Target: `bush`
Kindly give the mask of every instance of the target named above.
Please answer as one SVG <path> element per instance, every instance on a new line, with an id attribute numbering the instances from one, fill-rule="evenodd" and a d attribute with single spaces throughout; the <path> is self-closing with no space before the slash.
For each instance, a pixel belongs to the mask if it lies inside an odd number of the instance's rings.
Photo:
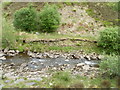
<path id="1" fill-rule="evenodd" d="M 98 46 L 100 46 L 106 49 L 115 50 L 120 50 L 120 44 L 118 43 L 119 39 L 118 34 L 118 27 L 110 27 L 112 28 L 107 28 L 104 30 L 100 32 L 100 35 L 98 41 Z"/>
<path id="2" fill-rule="evenodd" d="M 15 12 L 14 17 L 14 22 L 13 23 L 16 28 L 19 29 L 30 32 L 31 31 L 36 29 L 36 15 L 37 17 L 36 12 L 34 8 L 31 7 L 33 6 L 29 6 L 29 8 L 22 8 L 19 10 Z"/>
<path id="3" fill-rule="evenodd" d="M 120 3 L 118 2 L 110 2 L 106 4 L 108 5 L 108 6 L 112 8 L 112 9 L 116 11 L 120 11 Z"/>
<path id="4" fill-rule="evenodd" d="M 60 23 L 60 15 L 58 11 L 56 6 L 55 5 L 51 5 L 53 6 L 47 4 L 43 9 L 38 15 L 39 19 L 39 23 L 38 21 L 39 25 L 38 23 L 39 27 L 39 29 L 43 32 L 54 32 L 58 27 Z"/>
<path id="5" fill-rule="evenodd" d="M 112 55 L 108 56 L 106 56 L 103 60 L 102 62 L 101 60 L 100 67 L 101 71 L 107 74 L 107 76 L 120 76 L 119 68 L 118 67 L 120 64 L 119 59 L 118 61 L 118 56 Z"/>
<path id="6" fill-rule="evenodd" d="M 2 47 L 5 48 L 14 48 L 16 43 L 16 41 L 18 38 L 18 37 L 15 32 L 14 29 L 13 25 L 4 19 L 3 20 L 3 24 L 2 37 Z"/>

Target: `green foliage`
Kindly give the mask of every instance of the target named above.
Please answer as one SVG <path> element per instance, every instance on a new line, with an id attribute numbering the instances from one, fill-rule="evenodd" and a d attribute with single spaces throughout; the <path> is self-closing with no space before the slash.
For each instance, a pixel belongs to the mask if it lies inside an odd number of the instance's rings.
<path id="1" fill-rule="evenodd" d="M 106 4 L 108 5 L 108 6 L 112 8 L 112 9 L 116 11 L 120 11 L 120 3 L 116 2 L 110 2 Z"/>
<path id="2" fill-rule="evenodd" d="M 56 72 L 53 77 L 54 79 L 64 82 L 70 82 L 71 78 L 71 74 L 68 72 L 64 72 L 60 71 L 62 72 Z"/>
<path id="3" fill-rule="evenodd" d="M 114 24 L 111 22 L 106 21 L 102 21 L 105 26 L 110 26 Z"/>
<path id="4" fill-rule="evenodd" d="M 5 48 L 13 48 L 15 46 L 16 42 L 16 41 L 18 38 L 18 37 L 15 32 L 14 28 L 11 23 L 10 23 L 4 19 L 3 20 L 3 24 L 2 37 L 2 47 Z"/>
<path id="5" fill-rule="evenodd" d="M 100 35 L 98 41 L 98 46 L 100 46 L 107 49 L 114 50 L 120 50 L 120 44 L 117 42 L 120 40 L 118 36 L 118 27 L 109 27 L 111 28 L 107 28 L 99 33 L 101 34 Z"/>
<path id="6" fill-rule="evenodd" d="M 67 5 L 69 6 L 72 6 L 73 2 L 70 2 L 70 0 L 65 0 L 67 1 L 63 3 Z"/>
<path id="7" fill-rule="evenodd" d="M 38 28 L 43 32 L 54 32 L 58 27 L 60 23 L 60 15 L 58 11 L 56 6 L 54 5 L 47 5 L 49 4 L 45 5 L 45 6 L 41 12 L 40 12 L 38 16 L 39 18 L 39 23 L 38 21 L 39 25 L 38 23 L 39 27 Z"/>
<path id="8" fill-rule="evenodd" d="M 87 9 L 86 12 L 89 16 L 91 16 L 95 15 L 94 11 L 91 9 Z"/>
<path id="9" fill-rule="evenodd" d="M 118 75 L 120 76 L 119 68 L 118 67 L 120 64 L 119 59 L 118 61 L 118 56 L 112 55 L 108 56 L 106 56 L 103 60 L 102 62 L 101 60 L 100 67 L 101 71 L 107 74 L 107 76 L 111 76 Z"/>
<path id="10" fill-rule="evenodd" d="M 37 17 L 36 12 L 34 8 L 31 7 L 33 6 L 29 6 L 29 8 L 22 8 L 19 10 L 15 12 L 14 17 L 14 22 L 13 23 L 16 28 L 19 29 L 30 32 L 31 31 L 35 30 L 36 28 L 36 15 Z"/>
<path id="11" fill-rule="evenodd" d="M 12 2 L 2 2 L 3 7 L 5 8 L 9 6 Z"/>

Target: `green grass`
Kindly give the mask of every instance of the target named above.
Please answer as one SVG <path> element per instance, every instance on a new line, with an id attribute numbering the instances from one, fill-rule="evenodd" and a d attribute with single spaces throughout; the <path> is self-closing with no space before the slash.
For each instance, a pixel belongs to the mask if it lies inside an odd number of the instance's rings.
<path id="1" fill-rule="evenodd" d="M 80 48 L 76 47 L 66 46 L 51 46 L 50 45 L 49 50 L 54 50 L 58 51 L 69 52 L 74 50 L 78 50 Z"/>
<path id="2" fill-rule="evenodd" d="M 3 2 L 2 4 L 3 8 L 5 8 L 9 6 L 12 2 Z"/>
<path id="3" fill-rule="evenodd" d="M 86 12 L 89 16 L 94 16 L 95 14 L 93 10 L 91 9 L 87 9 Z"/>
<path id="4" fill-rule="evenodd" d="M 14 84 L 11 83 L 14 83 L 14 80 L 12 80 L 8 83 L 4 83 L 3 81 L 1 83 L 5 85 L 4 88 L 16 87 L 23 88 L 37 87 L 36 86 L 39 88 L 44 88 L 42 87 L 49 88 L 69 88 L 73 87 L 78 88 L 76 87 L 84 86 L 84 88 L 90 88 L 88 87 L 92 88 L 90 87 L 95 88 L 101 88 L 101 83 L 105 81 L 106 81 L 111 84 L 110 87 L 115 87 L 116 89 L 117 85 L 117 78 L 114 78 L 110 79 L 109 77 L 105 78 L 100 77 L 102 76 L 98 76 L 95 78 L 91 78 L 84 76 L 77 75 L 73 75 L 68 71 L 70 70 L 67 70 L 63 71 L 51 72 L 52 76 L 48 77 L 44 77 L 43 76 L 42 81 L 30 80 L 24 79 L 25 81 Z M 29 83 L 30 82 L 35 82 L 36 84 L 32 86 L 28 86 L 24 84 L 26 83 Z M 6 80 L 11 80 L 7 78 L 8 79 L 3 80 L 5 81 Z"/>
<path id="5" fill-rule="evenodd" d="M 5 19 L 3 19 L 3 24 L 4 22 L 2 32 L 2 47 L 4 48 L 9 47 L 7 48 L 11 48 L 15 47 L 16 41 L 17 40 L 19 36 L 16 35 L 16 30 L 15 32 L 14 28 L 10 22 Z"/>
<path id="6" fill-rule="evenodd" d="M 111 8 L 113 9 L 111 10 L 118 11 L 116 12 L 120 11 L 120 10 L 119 6 L 120 8 L 119 2 L 109 2 L 105 4 L 107 5 L 107 6 Z"/>
<path id="7" fill-rule="evenodd" d="M 96 44 L 87 42 L 84 42 L 76 43 L 75 46 L 60 46 L 58 43 L 58 46 L 56 42 L 56 45 L 52 45 L 40 43 L 35 42 L 37 43 L 26 43 L 21 45 L 21 43 L 19 43 L 13 48 L 10 49 L 15 49 L 16 51 L 16 49 L 22 52 L 23 51 L 28 51 L 28 50 L 36 52 L 44 52 L 54 50 L 55 51 L 62 52 L 60 51 L 65 52 L 70 52 L 80 50 L 82 50 L 86 53 L 90 53 L 95 52 L 100 54 L 101 53 L 102 55 L 102 51 L 100 47 L 99 49 Z M 66 43 L 67 45 L 67 42 L 63 42 Z"/>
<path id="8" fill-rule="evenodd" d="M 43 52 L 52 50 L 66 52 L 70 52 L 76 50 L 76 51 L 78 50 L 82 50 L 86 52 L 84 53 L 93 53 L 91 52 L 101 53 L 108 50 L 101 49 L 100 47 L 97 47 L 97 44 L 93 43 L 86 42 L 80 41 L 82 42 L 73 42 L 69 41 L 68 43 L 68 41 L 62 42 L 58 43 L 60 42 L 54 44 L 54 43 L 51 45 L 49 45 L 49 43 L 44 44 L 42 43 L 23 43 L 23 40 L 29 41 L 31 40 L 48 39 L 53 39 L 68 38 L 79 39 L 96 40 L 97 38 L 98 37 L 94 37 L 90 35 L 85 34 L 83 37 L 83 35 L 79 36 L 81 35 L 74 36 L 70 35 L 66 35 L 55 33 L 41 33 L 38 35 L 34 34 L 34 32 L 32 33 L 28 33 L 15 30 L 14 29 L 14 28 L 11 23 L 12 22 L 6 22 L 8 21 L 4 20 L 2 38 L 3 39 L 2 42 L 2 48 L 4 48 L 8 47 L 9 49 L 13 49 L 17 50 L 16 49 L 22 52 L 23 51 L 29 51 L 27 50 L 38 52 Z M 64 45 L 66 46 L 61 46 L 60 43 L 66 44 Z M 74 46 L 69 46 L 69 44 L 74 44 Z"/>

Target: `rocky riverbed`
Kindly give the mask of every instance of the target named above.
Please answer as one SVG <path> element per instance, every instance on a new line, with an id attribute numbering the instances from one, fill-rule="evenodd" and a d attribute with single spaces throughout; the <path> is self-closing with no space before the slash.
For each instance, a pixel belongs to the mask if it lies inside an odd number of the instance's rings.
<path id="1" fill-rule="evenodd" d="M 90 54 L 86 54 L 82 51 L 78 51 L 66 53 L 53 51 L 45 52 L 44 53 L 34 52 L 29 51 L 25 52 L 19 52 L 18 50 L 14 50 L 4 49 L 5 50 L 0 50 L 0 60 L 6 60 L 7 55 L 8 56 L 12 57 L 15 56 L 20 53 L 27 53 L 27 55 L 33 58 L 39 58 L 37 59 L 46 58 L 55 58 L 64 57 L 66 59 L 83 59 L 84 58 L 88 60 L 101 60 L 102 57 L 104 57 L 95 53 L 94 52 Z"/>
<path id="2" fill-rule="evenodd" d="M 68 70 L 72 73 L 70 74 L 77 75 L 86 76 L 90 78 L 92 78 L 96 77 L 99 73 L 99 67 L 98 63 L 99 63 L 102 57 L 102 56 L 99 55 L 94 53 L 87 55 L 89 54 L 83 54 L 85 53 L 81 51 L 69 53 L 55 52 L 54 51 L 42 53 L 33 52 L 27 51 L 29 52 L 22 52 L 22 53 L 16 50 L 7 50 L 9 51 L 2 50 L 0 53 L 0 66 L 2 74 L 2 79 L 8 78 L 8 80 L 10 79 L 15 81 L 13 82 L 19 82 L 19 78 L 21 80 L 20 78 L 26 78 L 29 80 L 35 80 L 39 81 L 42 80 L 43 77 L 51 77 L 53 72 L 64 71 Z"/>

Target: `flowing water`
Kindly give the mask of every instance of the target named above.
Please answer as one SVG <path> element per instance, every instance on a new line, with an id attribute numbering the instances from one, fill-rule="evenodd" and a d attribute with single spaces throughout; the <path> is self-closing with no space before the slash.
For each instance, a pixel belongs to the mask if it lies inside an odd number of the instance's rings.
<path id="1" fill-rule="evenodd" d="M 41 59 L 33 58 L 29 57 L 28 55 L 24 53 L 21 53 L 13 57 L 7 57 L 7 60 L 5 60 L 1 63 L 9 64 L 14 63 L 15 64 L 15 68 L 19 67 L 21 64 L 26 63 L 27 63 L 27 64 L 29 68 L 38 69 L 44 68 L 49 66 L 50 67 L 55 67 L 65 64 L 70 64 L 68 65 L 73 66 L 79 63 L 83 63 L 87 64 L 92 65 L 98 64 L 98 60 L 93 60 L 89 61 L 85 59 L 66 59 L 62 57 L 52 59 L 50 58 Z"/>

